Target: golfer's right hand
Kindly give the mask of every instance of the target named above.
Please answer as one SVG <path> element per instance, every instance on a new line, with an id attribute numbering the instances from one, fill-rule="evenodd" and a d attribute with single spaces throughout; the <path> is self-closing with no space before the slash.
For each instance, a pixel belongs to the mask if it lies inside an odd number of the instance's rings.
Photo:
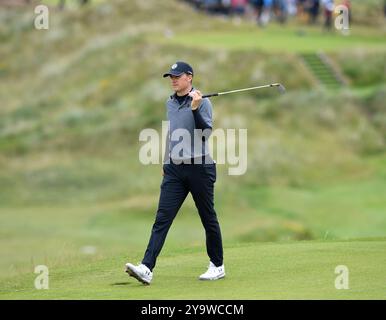
<path id="1" fill-rule="evenodd" d="M 192 97 L 191 108 L 192 110 L 196 110 L 201 105 L 202 99 L 202 94 L 199 90 L 195 90 L 191 92 L 190 91 L 189 96 Z"/>

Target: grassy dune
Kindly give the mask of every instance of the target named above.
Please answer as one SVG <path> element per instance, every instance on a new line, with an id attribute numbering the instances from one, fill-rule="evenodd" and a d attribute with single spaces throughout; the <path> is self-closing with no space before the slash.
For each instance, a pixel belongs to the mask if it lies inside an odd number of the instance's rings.
<path id="1" fill-rule="evenodd" d="M 386 187 L 386 114 L 383 106 L 386 92 L 384 65 L 385 49 L 382 28 L 357 24 L 348 38 L 295 23 L 283 29 L 274 24 L 261 31 L 248 21 L 236 25 L 230 20 L 202 16 L 183 3 L 171 1 L 97 1 L 78 12 L 73 6 L 63 11 L 52 9 L 50 31 L 31 30 L 33 16 L 28 7 L 0 11 L 0 97 L 0 298 L 8 298 L 265 298 L 382 298 L 381 280 L 383 276 L 386 205 L 384 194 Z M 178 59 L 189 60 L 196 69 L 195 86 L 206 92 L 280 81 L 287 86 L 287 95 L 279 96 L 271 90 L 213 98 L 215 128 L 248 128 L 248 172 L 242 176 L 228 176 L 229 165 L 218 165 L 216 208 L 223 231 L 228 278 L 218 283 L 202 283 L 195 280 L 208 263 L 203 249 L 204 233 L 191 197 L 184 205 L 171 230 L 151 288 L 140 287 L 122 272 L 124 261 L 139 260 L 146 245 L 157 206 L 162 165 L 143 166 L 138 159 L 140 131 L 144 128 L 160 128 L 165 116 L 164 100 L 170 93 L 168 82 L 159 75 Z M 299 52 L 318 52 L 322 48 L 339 67 L 351 84 L 347 88 L 331 91 L 318 87 L 299 58 Z M 51 289 L 43 292 L 33 289 L 33 266 L 45 263 L 51 270 Z M 334 289 L 334 267 L 346 263 L 353 275 L 351 290 L 343 291 Z M 180 267 L 175 280 L 168 275 L 168 267 L 176 263 Z M 361 2 L 357 18 L 363 20 L 363 12 L 375 13 Z M 253 274 L 253 285 L 249 285 L 246 273 Z M 379 240 L 361 241 L 376 236 Z"/>

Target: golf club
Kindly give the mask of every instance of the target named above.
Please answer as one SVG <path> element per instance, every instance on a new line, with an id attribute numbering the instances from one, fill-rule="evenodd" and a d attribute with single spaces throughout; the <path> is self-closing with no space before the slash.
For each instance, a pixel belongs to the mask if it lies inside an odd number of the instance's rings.
<path id="1" fill-rule="evenodd" d="M 241 89 L 234 90 L 223 92 L 208 94 L 202 96 L 202 98 L 224 95 L 226 94 L 235 93 L 239 92 L 252 90 L 264 88 L 277 87 L 279 92 L 283 94 L 286 90 L 284 86 L 282 84 L 278 83 L 275 83 L 273 84 L 264 85 L 260 86 L 252 87 Z"/>

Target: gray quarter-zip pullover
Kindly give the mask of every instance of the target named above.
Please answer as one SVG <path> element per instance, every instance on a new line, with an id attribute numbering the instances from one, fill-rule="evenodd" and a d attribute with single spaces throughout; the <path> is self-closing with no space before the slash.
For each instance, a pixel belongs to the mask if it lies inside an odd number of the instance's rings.
<path id="1" fill-rule="evenodd" d="M 204 98 L 200 106 L 196 111 L 192 111 L 191 106 L 192 98 L 188 95 L 180 105 L 174 94 L 166 101 L 167 117 L 169 124 L 169 129 L 164 160 L 164 163 L 169 163 L 170 159 L 178 161 L 182 161 L 185 163 L 193 158 L 201 158 L 205 156 L 211 161 L 209 154 L 208 141 L 212 127 L 212 106 L 210 101 L 208 98 Z M 196 128 L 197 119 L 199 119 L 199 123 L 204 127 L 204 130 Z M 200 113 L 195 115 L 194 113 Z"/>

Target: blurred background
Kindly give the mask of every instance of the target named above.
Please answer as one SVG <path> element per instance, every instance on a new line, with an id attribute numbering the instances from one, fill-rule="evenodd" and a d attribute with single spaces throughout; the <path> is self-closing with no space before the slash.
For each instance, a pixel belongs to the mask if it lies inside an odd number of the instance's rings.
<path id="1" fill-rule="evenodd" d="M 334 25 L 335 16 L 330 1 L 232 1 L 124 0 L 44 1 L 0 0 L 0 278 L 29 272 L 37 262 L 55 266 L 123 254 L 130 258 L 131 252 L 144 252 L 157 209 L 162 165 L 143 166 L 139 160 L 139 132 L 146 127 L 161 130 L 161 121 L 165 119 L 165 100 L 171 93 L 168 81 L 160 76 L 177 60 L 189 61 L 195 70 L 194 86 L 207 93 L 278 82 L 286 85 L 287 93 L 279 96 L 275 90 L 263 90 L 214 98 L 214 128 L 248 128 L 248 171 L 242 176 L 228 176 L 228 165 L 218 165 L 215 204 L 223 232 L 224 246 L 250 242 L 378 238 L 386 236 L 386 81 L 385 1 L 381 0 L 335 1 L 335 5 L 343 3 L 350 8 L 350 30 L 345 36 Z M 171 227 L 164 250 L 168 252 L 181 247 L 204 247 L 204 231 L 190 195 Z M 49 7 L 49 30 L 34 29 L 35 6 L 41 3 Z"/>

